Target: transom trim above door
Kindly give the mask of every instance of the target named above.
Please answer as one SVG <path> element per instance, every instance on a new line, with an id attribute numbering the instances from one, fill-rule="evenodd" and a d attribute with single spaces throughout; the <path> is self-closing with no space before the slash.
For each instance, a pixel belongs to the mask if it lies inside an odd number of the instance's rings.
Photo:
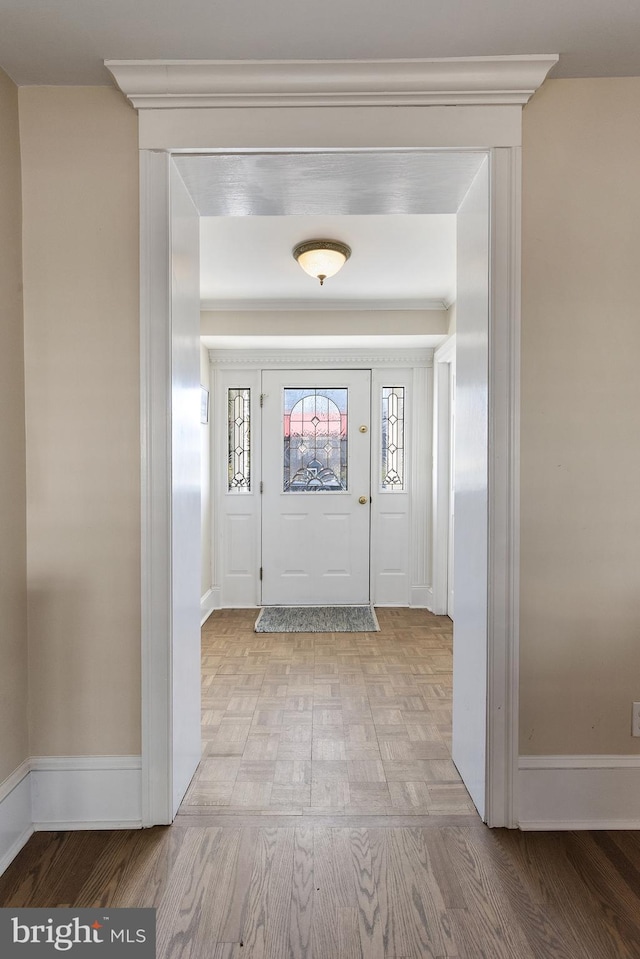
<path id="1" fill-rule="evenodd" d="M 326 352 L 315 350 L 253 350 L 249 348 L 245 350 L 209 350 L 210 366 L 223 368 L 236 367 L 269 369 L 284 368 L 313 368 L 322 369 L 359 368 L 366 369 L 392 367 L 432 367 L 434 350 L 430 348 L 407 351 L 390 348 L 382 350 L 354 351 L 337 349 Z"/>

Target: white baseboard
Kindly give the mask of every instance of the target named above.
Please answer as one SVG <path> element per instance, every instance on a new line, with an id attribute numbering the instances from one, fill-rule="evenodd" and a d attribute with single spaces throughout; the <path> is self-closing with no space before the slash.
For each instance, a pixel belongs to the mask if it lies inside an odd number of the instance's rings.
<path id="1" fill-rule="evenodd" d="M 31 759 L 31 792 L 34 829 L 38 831 L 82 829 L 133 829 L 142 827 L 141 776 L 141 756 L 89 756 L 85 757 L 36 757 Z"/>
<path id="2" fill-rule="evenodd" d="M 34 831 L 32 819 L 30 788 L 30 760 L 25 760 L 0 786 L 0 875 L 3 873 L 28 840 Z"/>
<path id="3" fill-rule="evenodd" d="M 431 586 L 423 585 L 425 586 L 412 586 L 410 590 L 410 606 L 417 608 L 425 608 L 431 610 L 433 603 L 433 590 Z"/>
<path id="4" fill-rule="evenodd" d="M 201 614 L 201 626 L 206 621 L 214 610 L 221 608 L 220 599 L 220 587 L 211 587 L 201 598 L 200 604 Z"/>
<path id="5" fill-rule="evenodd" d="M 640 829 L 640 756 L 616 755 L 594 755 L 590 756 L 524 756 L 519 758 L 518 787 L 518 828 L 525 830 Z"/>

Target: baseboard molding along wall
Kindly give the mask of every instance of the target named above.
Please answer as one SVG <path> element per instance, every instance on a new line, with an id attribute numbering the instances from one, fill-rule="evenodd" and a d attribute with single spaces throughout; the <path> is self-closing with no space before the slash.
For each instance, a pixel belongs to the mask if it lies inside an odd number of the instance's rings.
<path id="1" fill-rule="evenodd" d="M 30 760 L 25 760 L 0 786 L 0 875 L 4 872 L 34 832 L 31 804 L 30 781 Z"/>
<path id="2" fill-rule="evenodd" d="M 587 756 L 521 756 L 519 760 L 518 783 L 518 827 L 523 830 L 544 830 L 640 829 L 640 756 L 618 755 L 591 755 Z"/>
<path id="3" fill-rule="evenodd" d="M 220 587 L 211 587 L 201 598 L 200 604 L 201 618 L 201 627 L 214 610 L 221 608 L 220 595 Z"/>
<path id="4" fill-rule="evenodd" d="M 36 757 L 31 759 L 31 786 L 34 830 L 142 828 L 141 777 L 141 756 L 97 756 L 92 757 Z"/>
<path id="5" fill-rule="evenodd" d="M 87 756 L 83 757 L 33 757 L 25 761 L 0 787 L 0 874 L 7 868 L 34 831 L 64 830 L 133 829 L 142 828 L 141 756 Z"/>
<path id="6" fill-rule="evenodd" d="M 410 606 L 413 608 L 426 608 L 427 610 L 431 610 L 433 606 L 433 590 L 431 585 L 424 585 L 422 586 L 412 586 L 410 589 Z"/>

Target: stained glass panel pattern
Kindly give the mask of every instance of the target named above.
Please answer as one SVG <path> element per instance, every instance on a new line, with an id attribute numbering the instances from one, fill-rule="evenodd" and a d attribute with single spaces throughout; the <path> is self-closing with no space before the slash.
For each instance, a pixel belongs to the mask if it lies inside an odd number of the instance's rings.
<path id="1" fill-rule="evenodd" d="M 251 492 L 251 474 L 250 425 L 250 388 L 233 388 L 228 390 L 228 492 Z"/>
<path id="2" fill-rule="evenodd" d="M 403 491 L 405 486 L 404 457 L 404 387 L 382 387 L 382 462 L 381 485 L 383 491 Z"/>
<path id="3" fill-rule="evenodd" d="M 291 493 L 300 492 L 347 491 L 347 444 L 348 388 L 306 389 L 285 388 L 283 419 L 284 462 L 283 491 Z"/>

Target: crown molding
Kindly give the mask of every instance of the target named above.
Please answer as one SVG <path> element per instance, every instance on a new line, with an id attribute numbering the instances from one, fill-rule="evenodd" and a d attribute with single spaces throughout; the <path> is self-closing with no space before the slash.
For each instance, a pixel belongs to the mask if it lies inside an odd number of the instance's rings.
<path id="1" fill-rule="evenodd" d="M 339 300 L 273 299 L 250 299 L 203 299 L 200 306 L 201 312 L 275 312 L 279 313 L 296 311 L 311 312 L 325 311 L 374 312 L 382 311 L 391 312 L 403 311 L 420 312 L 446 311 L 451 304 L 442 299 L 403 299 L 351 300 L 343 299 Z"/>
<path id="2" fill-rule="evenodd" d="M 426 348 L 410 351 L 396 350 L 392 349 L 355 351 L 337 349 L 329 351 L 305 350 L 254 350 L 250 349 L 232 350 L 209 350 L 210 365 L 217 367 L 239 367 L 265 369 L 276 368 L 342 368 L 429 367 L 433 365 L 433 349 Z"/>
<path id="3" fill-rule="evenodd" d="M 105 65 L 122 91 L 136 109 L 244 107 L 338 106 L 524 105 L 536 91 L 559 58 L 555 55 L 509 56 L 436 59 L 374 60 L 216 60 L 104 60 Z"/>

